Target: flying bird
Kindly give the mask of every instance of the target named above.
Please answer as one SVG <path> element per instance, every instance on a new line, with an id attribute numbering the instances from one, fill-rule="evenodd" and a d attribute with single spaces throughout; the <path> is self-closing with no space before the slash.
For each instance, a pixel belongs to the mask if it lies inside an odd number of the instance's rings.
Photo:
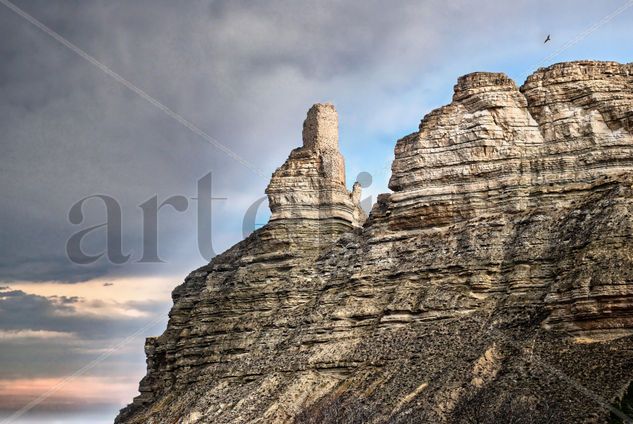
<path id="1" fill-rule="evenodd" d="M 102 284 L 104 285 L 103 286 L 107 287 L 109 286 L 113 286 L 114 284 L 115 283 L 107 282 Z"/>
<path id="2" fill-rule="evenodd" d="M 544 44 L 551 40 L 550 35 L 548 34 L 544 42 Z"/>

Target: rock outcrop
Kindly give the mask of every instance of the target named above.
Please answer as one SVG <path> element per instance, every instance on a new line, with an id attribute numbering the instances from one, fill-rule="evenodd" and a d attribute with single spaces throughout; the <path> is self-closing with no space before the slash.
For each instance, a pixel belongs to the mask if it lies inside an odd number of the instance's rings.
<path id="1" fill-rule="evenodd" d="M 344 232 L 353 227 L 360 227 L 366 218 L 359 204 L 360 196 L 354 196 L 346 190 L 346 185 L 344 160 L 339 150 L 338 141 L 338 115 L 332 104 L 316 104 L 309 110 L 303 126 L 303 146 L 292 151 L 288 160 L 274 173 L 266 191 L 272 215 L 270 219 L 271 223 L 293 220 L 312 221 L 318 222 L 321 227 L 335 226 L 338 222 Z"/>
<path id="2" fill-rule="evenodd" d="M 452 103 L 427 114 L 417 131 L 397 141 L 389 194 L 380 195 L 367 220 L 360 210 L 358 186 L 350 194 L 345 187 L 344 164 L 338 149 L 337 116 L 332 105 L 314 105 L 304 124 L 303 143 L 274 174 L 267 190 L 272 212 L 270 223 L 189 276 L 173 293 L 174 304 L 166 332 L 146 342 L 148 372 L 140 386 L 141 395 L 118 416 L 117 423 L 458 423 L 623 422 L 624 403 L 633 401 L 633 284 L 633 65 L 608 62 L 571 62 L 537 70 L 520 89 L 502 73 L 473 73 L 458 79 Z"/>

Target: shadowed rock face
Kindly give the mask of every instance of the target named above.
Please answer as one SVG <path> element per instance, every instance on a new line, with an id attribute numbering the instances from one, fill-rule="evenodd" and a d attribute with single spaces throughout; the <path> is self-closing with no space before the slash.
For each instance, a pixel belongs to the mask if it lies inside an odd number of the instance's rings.
<path id="1" fill-rule="evenodd" d="M 345 189 L 344 162 L 338 150 L 337 117 L 332 105 L 314 105 L 304 124 L 303 143 L 274 174 L 267 190 L 273 216 L 268 224 L 191 275 L 173 292 L 174 304 L 165 334 L 147 340 L 148 373 L 140 385 L 141 395 L 117 417 L 118 423 L 461 423 L 605 422 L 633 379 L 633 66 L 607 62 L 572 62 L 537 70 L 520 89 L 504 74 L 476 73 L 459 78 L 452 103 L 433 111 L 422 120 L 419 131 L 397 141 L 389 193 L 380 196 L 366 222 L 358 206 L 358 193 Z"/>

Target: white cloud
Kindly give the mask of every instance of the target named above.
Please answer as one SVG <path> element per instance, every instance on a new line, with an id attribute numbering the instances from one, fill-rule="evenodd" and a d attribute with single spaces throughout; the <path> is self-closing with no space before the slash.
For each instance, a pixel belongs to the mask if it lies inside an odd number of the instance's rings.
<path id="1" fill-rule="evenodd" d="M 50 339 L 60 341 L 73 339 L 77 338 L 73 333 L 57 331 L 43 330 L 34 330 L 26 329 L 24 330 L 0 330 L 0 341 L 25 341 L 37 339 Z"/>

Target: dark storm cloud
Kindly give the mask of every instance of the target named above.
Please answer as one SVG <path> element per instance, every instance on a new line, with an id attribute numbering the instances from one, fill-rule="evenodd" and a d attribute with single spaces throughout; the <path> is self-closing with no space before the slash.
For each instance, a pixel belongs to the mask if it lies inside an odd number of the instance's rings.
<path id="1" fill-rule="evenodd" d="M 411 1 L 381 2 L 208 1 L 180 3 L 169 1 L 16 1 L 17 5 L 212 135 L 267 174 L 282 163 L 290 149 L 298 145 L 304 112 L 315 101 L 333 100 L 341 113 L 341 133 L 354 135 L 343 140 L 351 169 L 368 171 L 373 162 L 389 162 L 395 139 L 414 129 L 425 111 L 450 99 L 450 88 L 458 75 L 484 67 L 494 70 L 506 60 L 542 57 L 541 35 L 572 21 L 569 9 L 579 10 L 575 2 L 472 2 Z M 106 259 L 87 267 L 74 265 L 65 256 L 65 240 L 78 229 L 103 222 L 103 206 L 94 202 L 89 207 L 87 221 L 79 227 L 68 223 L 67 214 L 72 205 L 84 196 L 100 193 L 116 197 L 123 210 L 123 250 L 137 260 L 141 254 L 141 203 L 158 194 L 159 202 L 174 194 L 194 197 L 196 180 L 212 170 L 216 196 L 227 197 L 214 215 L 216 252 L 239 240 L 242 214 L 262 194 L 268 181 L 231 159 L 4 7 L 0 7 L 0 115 L 1 141 L 0 280 L 42 280 L 79 281 L 114 272 L 126 274 L 150 272 L 151 267 L 111 265 Z M 160 251 L 173 272 L 183 272 L 204 262 L 196 248 L 195 203 L 183 214 L 166 208 L 160 213 Z M 583 19 L 573 23 L 579 29 L 596 20 L 618 2 L 586 3 Z M 95 235 L 86 240 L 87 251 L 102 252 L 104 237 Z"/>

